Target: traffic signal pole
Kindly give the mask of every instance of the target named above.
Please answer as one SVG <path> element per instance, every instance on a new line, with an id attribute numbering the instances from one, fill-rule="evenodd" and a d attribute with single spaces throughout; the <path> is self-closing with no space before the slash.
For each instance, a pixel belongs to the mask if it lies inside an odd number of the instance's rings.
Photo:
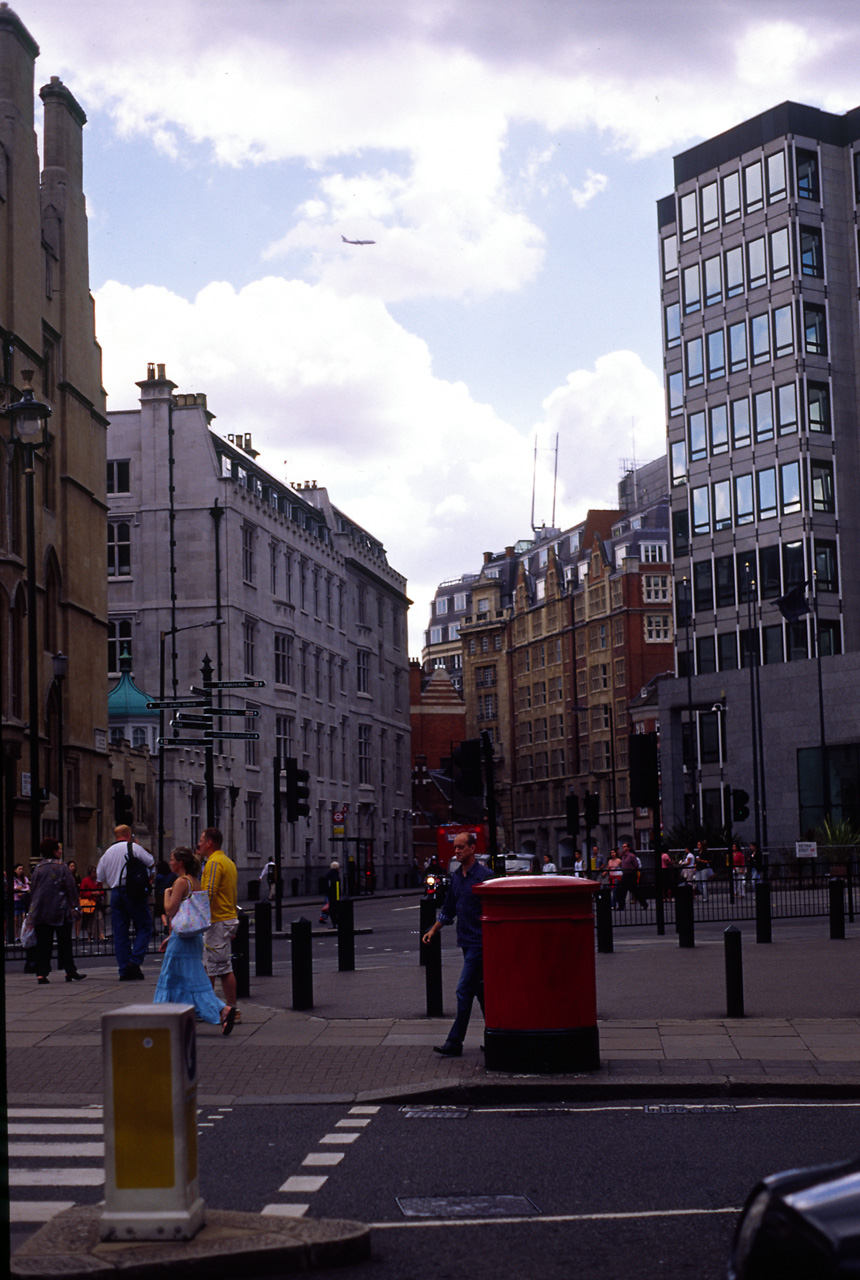
<path id="1" fill-rule="evenodd" d="M 486 785 L 486 800 L 487 822 L 489 830 L 490 864 L 494 873 L 498 873 L 498 847 L 496 805 L 494 781 L 494 766 L 492 742 L 488 731 L 482 731 L 481 738 Z"/>

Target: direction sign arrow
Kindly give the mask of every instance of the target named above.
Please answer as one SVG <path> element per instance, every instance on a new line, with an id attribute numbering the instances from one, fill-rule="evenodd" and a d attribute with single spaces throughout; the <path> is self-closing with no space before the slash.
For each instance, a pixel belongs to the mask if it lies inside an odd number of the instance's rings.
<path id="1" fill-rule="evenodd" d="M 265 687 L 265 680 L 245 679 L 244 680 L 220 681 L 216 681 L 208 684 L 203 688 L 195 686 L 190 686 L 191 692 L 208 694 L 215 690 L 219 690 L 239 688 L 256 688 Z"/>
<path id="2" fill-rule="evenodd" d="M 221 732 L 217 730 L 208 729 L 204 731 L 204 737 L 206 740 L 219 739 L 244 740 L 258 740 L 260 736 L 257 732 Z"/>
<path id="3" fill-rule="evenodd" d="M 255 709 L 227 708 L 216 707 L 212 710 L 215 716 L 237 716 L 253 718 L 259 716 L 259 710 Z"/>
<path id="4" fill-rule="evenodd" d="M 207 741 L 201 738 L 187 738 L 183 737 L 169 738 L 158 737 L 158 746 L 171 747 L 201 747 L 205 748 L 210 745 Z"/>
<path id="5" fill-rule="evenodd" d="M 179 715 L 170 721 L 171 727 L 200 728 L 208 729 L 212 727 L 212 720 L 211 716 L 205 716 L 187 715 Z"/>
<path id="6" fill-rule="evenodd" d="M 211 704 L 211 700 L 208 696 L 203 698 L 181 699 L 165 699 L 148 701 L 146 705 L 148 709 L 154 709 L 158 710 L 165 709 L 169 710 L 183 708 L 192 708 L 209 707 Z"/>

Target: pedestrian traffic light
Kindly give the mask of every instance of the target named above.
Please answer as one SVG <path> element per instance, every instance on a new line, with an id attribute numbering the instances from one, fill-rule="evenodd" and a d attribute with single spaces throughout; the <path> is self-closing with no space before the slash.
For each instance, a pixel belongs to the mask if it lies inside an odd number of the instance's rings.
<path id="1" fill-rule="evenodd" d="M 733 822 L 739 823 L 745 821 L 749 816 L 749 795 L 747 791 L 743 789 L 732 789 L 732 816 Z"/>
<path id="2" fill-rule="evenodd" d="M 122 782 L 114 782 L 114 826 L 126 825 L 132 827 L 134 823 L 134 806 L 132 796 L 126 793 Z"/>
<path id="3" fill-rule="evenodd" d="M 584 821 L 587 830 L 591 830 L 599 825 L 599 816 L 600 812 L 599 795 L 594 793 L 587 793 L 584 797 Z"/>
<path id="4" fill-rule="evenodd" d="M 566 831 L 568 835 L 577 836 L 579 829 L 579 801 L 577 796 L 569 794 L 566 798 Z"/>
<path id="5" fill-rule="evenodd" d="M 309 786 L 310 776 L 308 771 L 298 767 L 298 762 L 297 758 L 287 757 L 284 762 L 284 766 L 286 777 L 286 822 L 291 823 L 296 822 L 302 817 L 308 817 L 310 813 L 309 800 Z"/>
<path id="6" fill-rule="evenodd" d="M 462 741 L 452 752 L 452 760 L 454 768 L 454 778 L 456 790 L 463 796 L 479 797 L 483 795 L 482 751 L 480 737 Z"/>

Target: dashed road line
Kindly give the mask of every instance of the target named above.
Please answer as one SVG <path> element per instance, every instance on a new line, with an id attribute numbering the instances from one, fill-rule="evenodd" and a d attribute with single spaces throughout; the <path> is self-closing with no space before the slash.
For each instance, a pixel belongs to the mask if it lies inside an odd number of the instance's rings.
<path id="1" fill-rule="evenodd" d="M 335 1122 L 334 1131 L 323 1135 L 318 1142 L 318 1146 L 350 1146 L 359 1138 L 372 1117 L 380 1112 L 380 1107 L 372 1105 L 357 1105 L 350 1108 L 347 1116 Z M 278 1189 L 281 1195 L 307 1195 L 319 1191 L 328 1180 L 328 1174 L 289 1176 Z M 309 1152 L 300 1162 L 303 1168 L 327 1168 L 334 1167 L 342 1162 L 345 1156 L 345 1151 L 330 1151 L 317 1150 Z M 301 1217 L 308 1212 L 311 1204 L 304 1202 L 274 1202 L 264 1206 L 260 1213 L 267 1216 Z"/>

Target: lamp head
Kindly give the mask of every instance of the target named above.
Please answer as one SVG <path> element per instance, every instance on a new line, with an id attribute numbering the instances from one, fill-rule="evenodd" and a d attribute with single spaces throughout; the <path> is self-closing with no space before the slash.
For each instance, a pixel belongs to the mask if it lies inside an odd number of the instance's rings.
<path id="1" fill-rule="evenodd" d="M 22 377 L 25 383 L 21 399 L 8 405 L 3 412 L 11 420 L 14 431 L 20 439 L 30 442 L 38 435 L 53 412 L 50 406 L 36 400 L 32 384 L 34 374 L 33 370 L 22 370 Z"/>

